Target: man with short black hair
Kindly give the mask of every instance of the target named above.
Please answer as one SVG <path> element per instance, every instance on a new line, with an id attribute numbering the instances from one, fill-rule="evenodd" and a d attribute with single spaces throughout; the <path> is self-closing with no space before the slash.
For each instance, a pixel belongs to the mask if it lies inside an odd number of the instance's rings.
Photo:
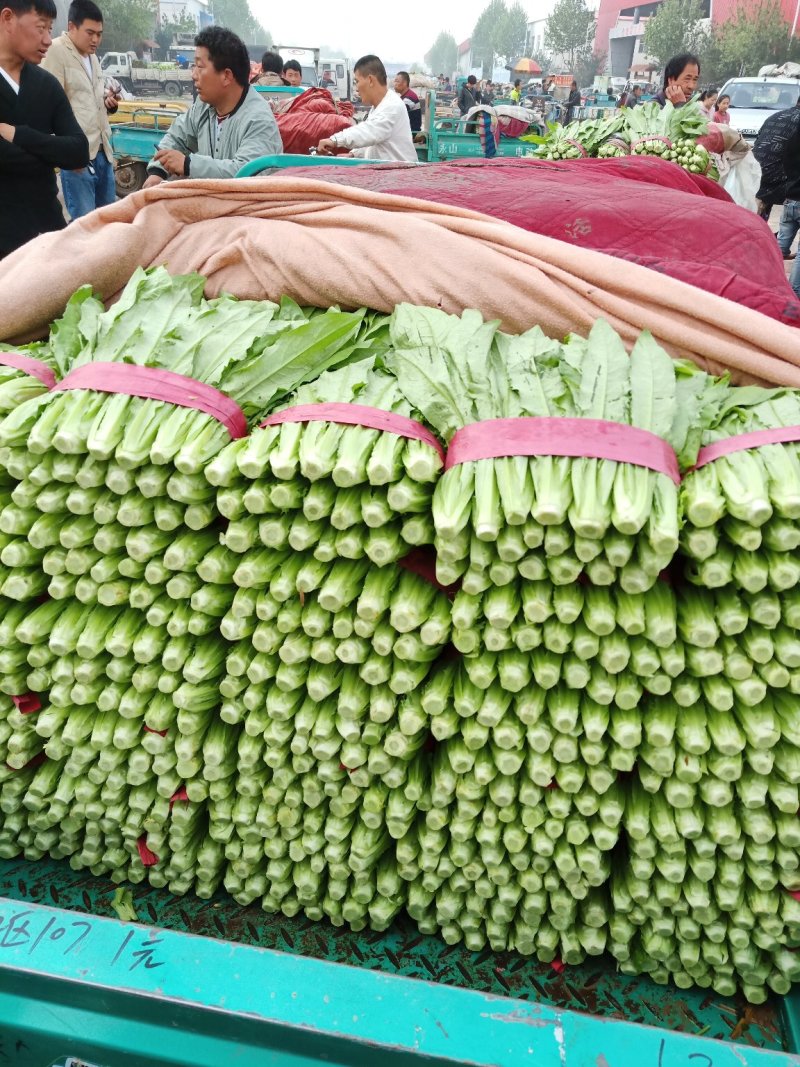
<path id="1" fill-rule="evenodd" d="M 149 176 L 144 188 L 153 186 L 168 178 L 233 178 L 244 164 L 265 155 L 282 153 L 282 142 L 272 110 L 259 92 L 249 85 L 250 60 L 244 43 L 229 30 L 213 25 L 201 31 L 195 39 L 196 48 L 193 79 L 199 95 L 190 109 L 175 120 L 165 135 L 148 169 Z"/>
<path id="2" fill-rule="evenodd" d="M 302 84 L 302 67 L 298 61 L 290 59 L 284 63 L 282 75 L 286 83 L 291 86 L 297 87 Z"/>
<path id="3" fill-rule="evenodd" d="M 287 85 L 286 80 L 282 77 L 283 63 L 282 57 L 276 52 L 268 51 L 263 54 L 261 62 L 262 72 L 254 81 L 253 84 L 261 86 L 267 86 L 278 87 Z"/>
<path id="4" fill-rule="evenodd" d="M 477 106 L 481 103 L 481 96 L 477 86 L 477 77 L 473 75 L 469 75 L 465 83 L 461 88 L 458 95 L 458 106 L 461 116 L 465 115 L 473 108 Z"/>
<path id="5" fill-rule="evenodd" d="M 362 102 L 372 107 L 366 120 L 320 141 L 317 150 L 321 155 L 330 155 L 349 150 L 352 155 L 370 159 L 418 162 L 405 105 L 397 93 L 388 88 L 386 71 L 383 63 L 377 56 L 367 55 L 358 60 L 354 67 L 355 88 Z"/>
<path id="6" fill-rule="evenodd" d="M 76 118 L 89 142 L 90 161 L 88 167 L 75 170 L 61 169 L 61 183 L 67 210 L 73 220 L 116 200 L 111 134 L 108 114 L 117 111 L 118 96 L 105 88 L 104 79 L 96 53 L 103 36 L 103 15 L 93 0 L 73 0 L 68 11 L 68 29 L 53 43 L 41 65 L 60 82 L 67 95 Z"/>
<path id="7" fill-rule="evenodd" d="M 402 71 L 395 76 L 394 87 L 395 91 L 403 101 L 407 110 L 412 134 L 420 132 L 422 127 L 422 110 L 418 96 L 410 87 L 410 76 L 408 72 Z"/>
<path id="8" fill-rule="evenodd" d="M 52 24 L 57 12 L 54 0 L 0 0 L 0 259 L 39 234 L 63 228 L 66 224 L 57 193 L 55 167 L 74 169 L 86 166 L 89 160 L 88 143 L 57 80 L 39 67 L 52 42 Z"/>

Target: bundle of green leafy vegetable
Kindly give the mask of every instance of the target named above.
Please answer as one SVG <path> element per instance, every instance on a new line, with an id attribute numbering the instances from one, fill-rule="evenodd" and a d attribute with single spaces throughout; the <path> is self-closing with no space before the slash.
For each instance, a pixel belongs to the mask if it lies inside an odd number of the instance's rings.
<path id="1" fill-rule="evenodd" d="M 465 591 L 479 593 L 491 586 L 506 586 L 517 577 L 567 586 L 584 576 L 594 587 L 618 583 L 625 593 L 643 593 L 652 587 L 677 550 L 679 539 L 678 490 L 668 476 L 633 464 L 590 458 L 508 456 L 456 464 L 438 481 L 433 500 L 437 573 L 446 584 L 460 580 Z M 703 404 L 708 403 L 707 376 L 672 361 L 648 334 L 642 334 L 629 357 L 617 335 L 600 319 L 587 340 L 573 336 L 563 345 L 546 337 L 537 327 L 517 338 L 505 335 L 471 311 L 459 318 L 431 309 L 415 309 L 403 304 L 394 312 L 391 325 L 392 350 L 385 359 L 406 394 L 445 441 L 467 424 L 495 418 L 529 416 L 599 419 L 644 429 L 669 442 L 683 464 L 692 463 L 698 446 Z"/>
<path id="2" fill-rule="evenodd" d="M 367 558 L 380 566 L 398 560 L 413 547 L 433 542 L 430 506 L 433 488 L 442 470 L 442 459 L 432 444 L 396 433 L 358 425 L 346 425 L 331 420 L 291 421 L 254 430 L 248 438 L 229 443 L 204 470 L 210 484 L 218 487 L 217 508 L 230 521 L 224 540 L 238 552 L 254 546 L 283 551 L 312 552 L 318 561 Z M 415 415 L 394 377 L 381 368 L 374 356 L 323 374 L 315 381 L 298 389 L 277 410 L 328 403 L 346 403 L 408 417 Z"/>
<path id="3" fill-rule="evenodd" d="M 574 159 L 598 155 L 602 146 L 615 137 L 623 127 L 623 118 L 617 114 L 610 117 L 595 120 L 575 121 L 563 126 L 559 124 L 549 124 L 547 137 L 540 152 L 545 158 L 554 160 L 567 159 Z"/>

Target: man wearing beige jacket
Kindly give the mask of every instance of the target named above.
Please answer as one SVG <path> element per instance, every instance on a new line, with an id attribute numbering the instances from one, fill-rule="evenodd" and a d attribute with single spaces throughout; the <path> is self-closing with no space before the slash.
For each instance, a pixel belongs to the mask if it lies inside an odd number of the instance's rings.
<path id="1" fill-rule="evenodd" d="M 103 36 L 103 15 L 93 0 L 72 0 L 68 15 L 68 29 L 53 42 L 42 64 L 63 86 L 78 122 L 89 142 L 90 160 L 88 167 L 75 171 L 61 170 L 62 189 L 68 212 L 72 220 L 87 214 L 96 208 L 112 203 L 116 200 L 113 161 L 108 114 L 117 110 L 118 96 L 106 89 L 96 52 Z"/>

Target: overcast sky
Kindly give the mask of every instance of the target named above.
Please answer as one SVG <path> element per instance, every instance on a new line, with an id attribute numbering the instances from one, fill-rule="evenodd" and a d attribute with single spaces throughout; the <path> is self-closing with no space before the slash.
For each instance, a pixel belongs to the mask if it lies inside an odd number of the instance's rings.
<path id="1" fill-rule="evenodd" d="M 388 62 L 406 62 L 421 61 L 441 30 L 451 32 L 459 43 L 469 37 L 478 16 L 488 0 L 407 0 L 392 3 L 385 0 L 309 0 L 303 5 L 250 0 L 251 10 L 278 44 L 300 46 L 328 45 L 343 50 L 351 60 L 368 53 L 375 53 Z"/>

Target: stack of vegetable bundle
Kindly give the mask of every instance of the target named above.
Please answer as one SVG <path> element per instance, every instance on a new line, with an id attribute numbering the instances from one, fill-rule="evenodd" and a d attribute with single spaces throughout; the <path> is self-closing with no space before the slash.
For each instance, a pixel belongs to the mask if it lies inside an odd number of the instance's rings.
<path id="1" fill-rule="evenodd" d="M 24 649 L 14 641 L 14 626 L 26 616 L 35 599 L 45 591 L 47 580 L 34 565 L 38 556 L 27 539 L 28 527 L 24 500 L 15 494 L 16 485 L 15 474 L 6 469 L 4 451 L 0 449 L 0 692 L 18 696 L 26 693 Z M 27 352 L 10 352 L 0 349 L 0 425 L 18 406 L 43 395 L 55 382 L 55 375 L 48 363 L 49 355 L 41 345 L 30 345 Z"/>
<path id="2" fill-rule="evenodd" d="M 704 434 L 697 468 L 685 474 L 682 485 L 684 576 L 687 581 L 678 598 L 678 629 L 684 641 L 687 673 L 676 681 L 671 696 L 649 704 L 644 713 L 645 739 L 625 819 L 630 849 L 629 870 L 614 882 L 614 907 L 633 953 L 626 966 L 635 972 L 647 956 L 681 985 L 713 985 L 720 993 L 732 992 L 738 981 L 750 1000 L 763 1001 L 766 987 L 783 994 L 800 975 L 794 948 L 800 937 L 800 906 L 792 894 L 800 888 L 800 838 L 796 816 L 800 803 L 800 722 L 796 702 L 800 619 L 795 607 L 797 520 L 800 516 L 800 485 L 796 438 L 800 409 L 794 393 L 731 388 Z"/>
<path id="3" fill-rule="evenodd" d="M 609 119 L 577 122 L 551 128 L 542 150 L 546 159 L 569 159 L 585 157 L 620 158 L 633 154 L 653 156 L 676 163 L 688 172 L 716 177 L 709 152 L 697 139 L 708 132 L 708 125 L 697 100 L 693 100 L 677 109 L 668 101 L 663 108 L 656 101 L 630 108 L 625 108 Z"/>
<path id="4" fill-rule="evenodd" d="M 587 121 L 574 121 L 565 126 L 552 124 L 544 144 L 544 158 L 555 160 L 564 159 L 574 159 L 601 155 L 603 146 L 610 142 L 612 143 L 623 126 L 623 116 L 613 115 L 609 118 Z"/>
<path id="5" fill-rule="evenodd" d="M 220 630 L 235 643 L 227 658 L 221 719 L 244 726 L 238 746 L 237 798 L 211 803 L 211 832 L 225 842 L 226 886 L 242 903 L 260 896 L 265 909 L 327 917 L 337 923 L 385 928 L 405 901 L 405 884 L 398 874 L 391 837 L 408 832 L 424 782 L 429 720 L 415 695 L 450 636 L 450 603 L 433 582 L 407 568 L 424 567 L 424 559 L 393 565 L 414 547 L 432 542 L 431 496 L 442 465 L 439 444 L 409 417 L 413 412 L 394 379 L 368 358 L 299 389 L 273 418 L 280 421 L 254 431 L 247 442 L 232 442 L 207 468 L 207 478 L 218 487 L 218 507 L 230 519 L 222 540 L 239 558 L 232 577 L 238 589 Z"/>
<path id="6" fill-rule="evenodd" d="M 799 852 L 800 721 L 792 697 L 800 689 L 793 551 L 800 500 L 796 445 L 773 442 L 693 470 L 699 447 L 741 432 L 799 423 L 793 394 L 733 389 L 671 359 L 645 334 L 628 357 L 613 330 L 599 322 L 586 340 L 551 341 L 538 330 L 508 338 L 474 312 L 455 318 L 431 309 L 399 307 L 392 318 L 201 298 L 198 278 L 171 279 L 161 270 L 139 275 L 110 312 L 81 290 L 43 350 L 68 379 L 66 388 L 22 402 L 0 425 L 0 463 L 8 496 L 0 562 L 26 574 L 0 607 L 1 671 L 18 700 L 0 699 L 0 856 L 53 854 L 97 873 L 210 897 L 221 884 L 243 904 L 383 930 L 404 907 L 425 933 L 569 964 L 609 950 L 624 969 L 727 992 L 738 982 L 753 1001 L 797 977 Z M 130 396 L 132 376 L 161 382 L 164 368 L 186 374 L 183 391 Z M 214 413 L 181 406 L 207 397 L 217 388 Z M 104 394 L 117 378 L 128 392 Z"/>

